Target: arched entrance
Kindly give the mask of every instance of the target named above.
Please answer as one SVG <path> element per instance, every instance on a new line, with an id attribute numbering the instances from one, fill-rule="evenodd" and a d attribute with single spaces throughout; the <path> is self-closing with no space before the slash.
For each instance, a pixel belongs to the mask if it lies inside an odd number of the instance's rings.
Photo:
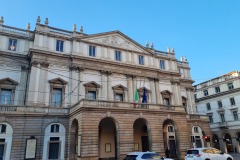
<path id="1" fill-rule="evenodd" d="M 220 149 L 219 139 L 217 135 L 214 134 L 212 139 L 213 147 L 219 149 Z"/>
<path id="2" fill-rule="evenodd" d="M 168 148 L 170 154 L 169 156 L 173 158 L 176 157 L 177 157 L 177 144 L 176 131 L 176 127 L 175 123 L 172 120 L 168 119 L 170 120 L 166 120 L 163 124 L 163 133 L 164 147 L 165 149 Z"/>
<path id="3" fill-rule="evenodd" d="M 226 146 L 227 153 L 234 152 L 233 144 L 232 143 L 232 139 L 230 134 L 226 133 L 224 136 L 224 139 Z"/>
<path id="4" fill-rule="evenodd" d="M 198 148 L 199 148 L 203 147 L 203 143 L 204 145 L 203 138 L 202 140 L 203 134 L 201 133 L 203 133 L 202 129 L 198 126 L 193 126 L 192 129 L 192 137 L 191 142 L 192 140 L 192 146 Z"/>
<path id="5" fill-rule="evenodd" d="M 134 143 L 134 150 L 137 151 L 149 151 L 151 150 L 150 145 L 149 128 L 146 120 L 142 118 L 137 119 L 134 123 L 133 127 Z"/>
<path id="6" fill-rule="evenodd" d="M 70 149 L 69 153 L 70 159 L 75 160 L 73 159 L 77 159 L 77 156 L 80 156 L 80 144 L 78 145 L 80 139 L 78 139 L 78 122 L 75 118 L 72 122 L 72 124 L 70 130 Z"/>
<path id="7" fill-rule="evenodd" d="M 99 159 L 102 160 L 113 160 L 117 159 L 118 156 L 117 151 L 117 141 L 116 126 L 113 119 L 109 117 L 102 119 L 99 125 Z"/>

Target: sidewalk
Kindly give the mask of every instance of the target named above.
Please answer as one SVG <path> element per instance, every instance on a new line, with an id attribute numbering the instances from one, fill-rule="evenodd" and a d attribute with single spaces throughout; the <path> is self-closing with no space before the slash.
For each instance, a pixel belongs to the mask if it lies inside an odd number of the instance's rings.
<path id="1" fill-rule="evenodd" d="M 234 159 L 235 160 L 240 160 L 240 153 L 232 153 L 230 154 Z"/>

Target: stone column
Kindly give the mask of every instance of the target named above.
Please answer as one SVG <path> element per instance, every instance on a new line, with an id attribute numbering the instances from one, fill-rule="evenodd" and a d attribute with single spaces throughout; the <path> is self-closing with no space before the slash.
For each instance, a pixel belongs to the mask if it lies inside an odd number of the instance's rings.
<path id="1" fill-rule="evenodd" d="M 195 106 L 195 102 L 193 101 L 194 99 L 193 94 L 191 94 L 191 92 L 192 88 L 190 88 L 186 87 L 187 97 L 187 102 L 188 106 L 187 104 L 188 110 L 187 108 L 189 114 L 190 113 L 195 113 L 196 111 Z"/>
<path id="2" fill-rule="evenodd" d="M 85 89 L 83 80 L 83 76 L 84 68 L 82 67 L 78 67 L 78 78 L 80 82 L 79 86 L 77 90 L 78 90 L 77 94 L 78 100 L 77 98 L 78 101 L 84 98 L 85 98 Z"/>
<path id="3" fill-rule="evenodd" d="M 173 92 L 172 97 L 172 104 L 175 105 L 180 105 L 179 98 L 179 94 L 177 85 L 178 87 L 179 83 L 180 82 L 175 81 L 171 81 L 171 87 Z"/>
<path id="4" fill-rule="evenodd" d="M 100 72 L 101 74 L 101 91 L 99 93 L 100 97 L 99 95 L 100 99 L 105 100 L 109 99 L 108 98 L 108 94 L 107 96 L 108 92 L 108 80 L 106 71 L 101 70 Z"/>
<path id="5" fill-rule="evenodd" d="M 77 103 L 78 99 L 78 92 L 80 84 L 78 83 L 80 82 L 79 79 L 79 71 L 78 67 L 74 66 L 69 68 L 70 73 L 70 77 L 73 79 L 70 79 L 69 89 L 70 87 L 69 94 L 70 94 L 69 97 L 69 101 L 70 105 L 72 105 L 76 103 Z"/>
<path id="6" fill-rule="evenodd" d="M 132 99 L 134 102 L 135 98 L 135 94 L 137 86 L 136 80 L 136 76 L 132 75 L 132 81 L 133 87 L 132 85 L 133 94 L 132 92 L 133 97 Z"/>
<path id="7" fill-rule="evenodd" d="M 107 94 L 108 98 L 106 99 L 110 100 L 114 100 L 113 97 L 112 83 L 111 79 L 112 81 L 111 75 L 112 75 L 111 71 L 107 71 L 107 83 L 108 93 Z"/>
<path id="8" fill-rule="evenodd" d="M 156 93 L 156 89 L 154 83 L 154 78 L 149 78 L 150 83 L 150 87 L 152 100 L 151 102 L 155 104 L 156 102 L 157 97 Z"/>
<path id="9" fill-rule="evenodd" d="M 127 80 L 127 90 L 128 88 L 127 92 L 128 96 L 127 94 L 127 101 L 129 102 L 133 101 L 133 92 L 132 79 L 132 75 L 127 74 L 126 76 Z"/>
<path id="10" fill-rule="evenodd" d="M 38 96 L 39 82 L 40 70 L 40 66 L 39 62 L 34 61 L 34 62 L 31 63 L 32 67 L 31 65 L 31 71 L 29 83 L 28 98 L 28 103 L 29 105 L 33 105 L 33 104 L 37 103 Z"/>
<path id="11" fill-rule="evenodd" d="M 29 70 L 29 67 L 23 66 L 21 66 L 21 74 L 19 87 L 19 91 L 14 93 L 18 93 L 18 100 L 20 101 L 15 102 L 14 104 L 16 103 L 16 105 L 25 105 L 25 101 L 26 101 L 25 97 L 27 93 L 27 78 Z"/>
<path id="12" fill-rule="evenodd" d="M 43 62 L 39 64 L 41 65 L 41 68 L 40 75 L 39 79 L 40 77 L 39 93 L 39 95 L 38 100 L 41 102 L 39 102 L 42 106 L 46 106 L 49 98 L 45 98 L 47 97 L 47 92 L 50 92 L 47 90 L 48 78 L 48 70 L 49 64 L 44 62 Z"/>
<path id="13" fill-rule="evenodd" d="M 156 103 L 159 104 L 163 104 L 161 95 L 160 94 L 159 83 L 159 79 L 158 78 L 154 78 L 155 91 L 156 95 Z"/>

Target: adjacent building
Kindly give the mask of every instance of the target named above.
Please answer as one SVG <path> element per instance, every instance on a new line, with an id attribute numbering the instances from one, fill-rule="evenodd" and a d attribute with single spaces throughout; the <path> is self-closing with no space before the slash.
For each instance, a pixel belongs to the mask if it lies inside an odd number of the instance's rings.
<path id="1" fill-rule="evenodd" d="M 0 23 L 0 147 L 0 157 L 6 160 L 33 159 L 72 159 L 92 160 L 99 159 L 122 159 L 128 152 L 137 151 L 155 151 L 164 157 L 164 151 L 166 147 L 170 149 L 170 156 L 183 159 L 187 149 L 193 146 L 207 146 L 202 136 L 211 134 L 207 115 L 197 115 L 189 64 L 184 56 L 180 61 L 176 60 L 174 49 L 165 52 L 154 49 L 154 44 L 143 46 L 119 31 L 113 31 L 95 34 L 84 34 L 82 26 L 78 32 L 76 26 L 70 31 L 52 27 L 48 25 L 48 19 L 42 24 L 39 16 L 34 31 L 30 30 L 30 23 L 26 29 L 20 29 L 15 27 L 4 25 L 4 20 L 1 16 Z"/>
<path id="2" fill-rule="evenodd" d="M 230 152 L 239 152 L 240 146 L 239 140 L 240 136 L 240 124 L 239 115 L 240 93 L 240 75 L 238 71 L 234 71 L 207 81 L 201 83 L 194 86 L 195 88 L 195 98 L 197 106 L 199 113 L 205 114 L 209 117 L 210 127 L 213 135 L 211 139 L 214 147 L 221 149 L 225 152 L 229 153 Z"/>

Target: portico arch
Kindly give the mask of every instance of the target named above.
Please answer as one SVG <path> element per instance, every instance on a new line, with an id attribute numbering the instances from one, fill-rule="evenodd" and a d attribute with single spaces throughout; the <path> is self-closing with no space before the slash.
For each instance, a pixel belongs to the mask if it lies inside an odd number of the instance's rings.
<path id="1" fill-rule="evenodd" d="M 169 119 L 168 119 L 164 121 L 163 126 L 163 136 L 164 144 L 164 148 L 168 148 L 170 152 L 170 157 L 175 158 L 173 157 L 177 157 L 178 148 L 177 133 L 177 128 L 176 124 L 173 120 Z"/>
<path id="2" fill-rule="evenodd" d="M 80 146 L 79 141 L 80 143 L 79 139 L 80 141 L 78 134 L 78 125 L 79 125 L 77 120 L 75 118 L 72 122 L 70 130 L 70 149 L 69 153 L 70 159 L 77 159 L 77 156 L 80 156 Z"/>
<path id="3" fill-rule="evenodd" d="M 234 152 L 234 150 L 231 136 L 229 133 L 225 133 L 223 137 L 223 139 L 225 142 L 225 150 L 227 153 Z"/>
<path id="4" fill-rule="evenodd" d="M 150 127 L 146 119 L 142 118 L 137 118 L 139 119 L 136 119 L 133 125 L 133 131 L 134 147 L 134 151 L 151 151 L 151 142 L 150 131 Z"/>
<path id="5" fill-rule="evenodd" d="M 99 141 L 99 159 L 102 160 L 114 160 L 119 158 L 118 149 L 118 140 L 116 122 L 112 117 L 106 117 L 101 120 L 99 124 L 99 137 L 98 135 Z"/>

